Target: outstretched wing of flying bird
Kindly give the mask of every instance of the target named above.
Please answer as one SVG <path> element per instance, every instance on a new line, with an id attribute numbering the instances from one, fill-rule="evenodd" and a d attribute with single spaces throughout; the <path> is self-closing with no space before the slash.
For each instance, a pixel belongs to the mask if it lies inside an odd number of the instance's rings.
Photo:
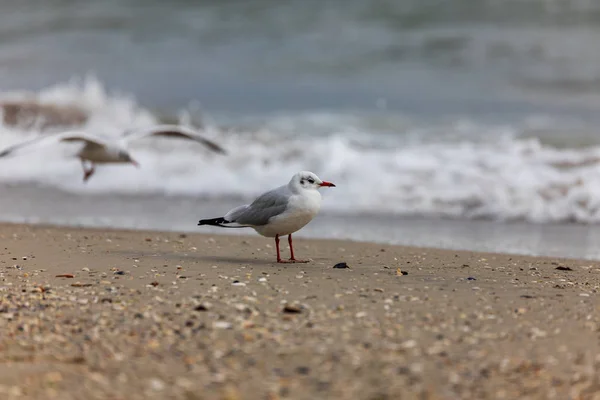
<path id="1" fill-rule="evenodd" d="M 154 136 L 170 138 L 176 138 L 195 141 L 203 145 L 215 153 L 226 154 L 226 151 L 219 145 L 213 141 L 206 138 L 194 129 L 188 127 L 177 125 L 156 125 L 156 126 L 129 131 L 124 134 L 123 139 L 128 142 Z"/>
<path id="2" fill-rule="evenodd" d="M 66 132 L 48 135 L 45 135 L 10 146 L 0 151 L 0 158 L 12 155 L 24 149 L 33 149 L 62 142 L 69 143 L 79 143 L 83 146 L 96 147 L 106 147 L 106 143 L 103 140 L 84 133 L 82 132 L 73 131 L 69 132 Z"/>

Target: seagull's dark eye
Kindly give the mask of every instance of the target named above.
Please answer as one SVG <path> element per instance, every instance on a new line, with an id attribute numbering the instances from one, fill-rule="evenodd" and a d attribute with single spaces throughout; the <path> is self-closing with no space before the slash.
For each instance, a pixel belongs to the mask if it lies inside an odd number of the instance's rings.
<path id="1" fill-rule="evenodd" d="M 315 183 L 314 179 L 310 178 L 307 179 L 310 184 L 314 184 Z"/>
<path id="2" fill-rule="evenodd" d="M 304 180 L 302 179 L 300 182 L 301 186 L 302 185 L 304 184 Z"/>

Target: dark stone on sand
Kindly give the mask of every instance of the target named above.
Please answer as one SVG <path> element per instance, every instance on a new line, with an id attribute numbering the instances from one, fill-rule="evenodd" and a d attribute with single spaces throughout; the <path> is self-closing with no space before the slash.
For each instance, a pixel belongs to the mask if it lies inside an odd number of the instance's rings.
<path id="1" fill-rule="evenodd" d="M 469 281 L 473 281 L 477 279 L 473 277 L 472 277 L 468 277 L 467 280 Z"/>
<path id="2" fill-rule="evenodd" d="M 411 373 L 409 368 L 405 366 L 401 366 L 396 368 L 396 372 L 400 375 L 408 375 Z"/>
<path id="3" fill-rule="evenodd" d="M 573 269 L 569 267 L 563 266 L 559 266 L 555 268 L 556 270 L 565 271 L 573 271 Z"/>
<path id="4" fill-rule="evenodd" d="M 284 306 L 283 311 L 284 313 L 297 314 L 302 312 L 302 310 L 299 306 L 293 305 L 289 305 L 289 304 Z"/>
<path id="5" fill-rule="evenodd" d="M 341 262 L 334 265 L 333 268 L 338 269 L 345 269 L 349 268 L 349 267 L 346 262 Z"/>
<path id="6" fill-rule="evenodd" d="M 300 366 L 296 368 L 296 372 L 301 375 L 308 375 L 310 372 L 310 368 L 306 366 Z"/>
<path id="7" fill-rule="evenodd" d="M 125 275 L 125 272 L 123 271 L 115 271 L 114 274 L 117 275 Z"/>

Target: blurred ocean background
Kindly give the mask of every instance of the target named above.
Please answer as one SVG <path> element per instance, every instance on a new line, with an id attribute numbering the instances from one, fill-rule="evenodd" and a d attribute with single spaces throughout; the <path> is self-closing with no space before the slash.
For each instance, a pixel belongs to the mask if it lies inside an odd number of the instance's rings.
<path id="1" fill-rule="evenodd" d="M 286 181 L 298 170 L 311 170 L 338 187 L 324 191 L 322 214 L 299 234 L 453 248 L 600 258 L 600 69 L 600 2 L 589 0 L 307 0 L 299 2 L 267 0 L 234 1 L 82 0 L 0 1 L 0 102 L 34 101 L 43 105 L 78 108 L 86 117 L 76 128 L 106 136 L 119 136 L 123 130 L 167 121 L 196 125 L 230 152 L 227 157 L 209 155 L 201 147 L 175 141 L 146 140 L 131 147 L 143 167 L 102 166 L 87 184 L 82 183 L 79 163 L 69 147 L 58 146 L 0 160 L 0 221 L 213 232 L 217 229 L 195 227 L 199 218 L 219 216 L 233 206 Z M 0 148 L 66 127 L 9 123 L 5 115 L 0 130 Z"/>

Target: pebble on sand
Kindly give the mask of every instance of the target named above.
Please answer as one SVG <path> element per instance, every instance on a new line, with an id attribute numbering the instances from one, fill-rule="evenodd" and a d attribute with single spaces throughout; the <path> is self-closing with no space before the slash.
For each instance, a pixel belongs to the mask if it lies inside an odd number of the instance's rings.
<path id="1" fill-rule="evenodd" d="M 302 312 L 302 308 L 296 305 L 288 304 L 286 304 L 283 309 L 284 314 L 285 313 L 294 314 L 298 314 Z"/>

